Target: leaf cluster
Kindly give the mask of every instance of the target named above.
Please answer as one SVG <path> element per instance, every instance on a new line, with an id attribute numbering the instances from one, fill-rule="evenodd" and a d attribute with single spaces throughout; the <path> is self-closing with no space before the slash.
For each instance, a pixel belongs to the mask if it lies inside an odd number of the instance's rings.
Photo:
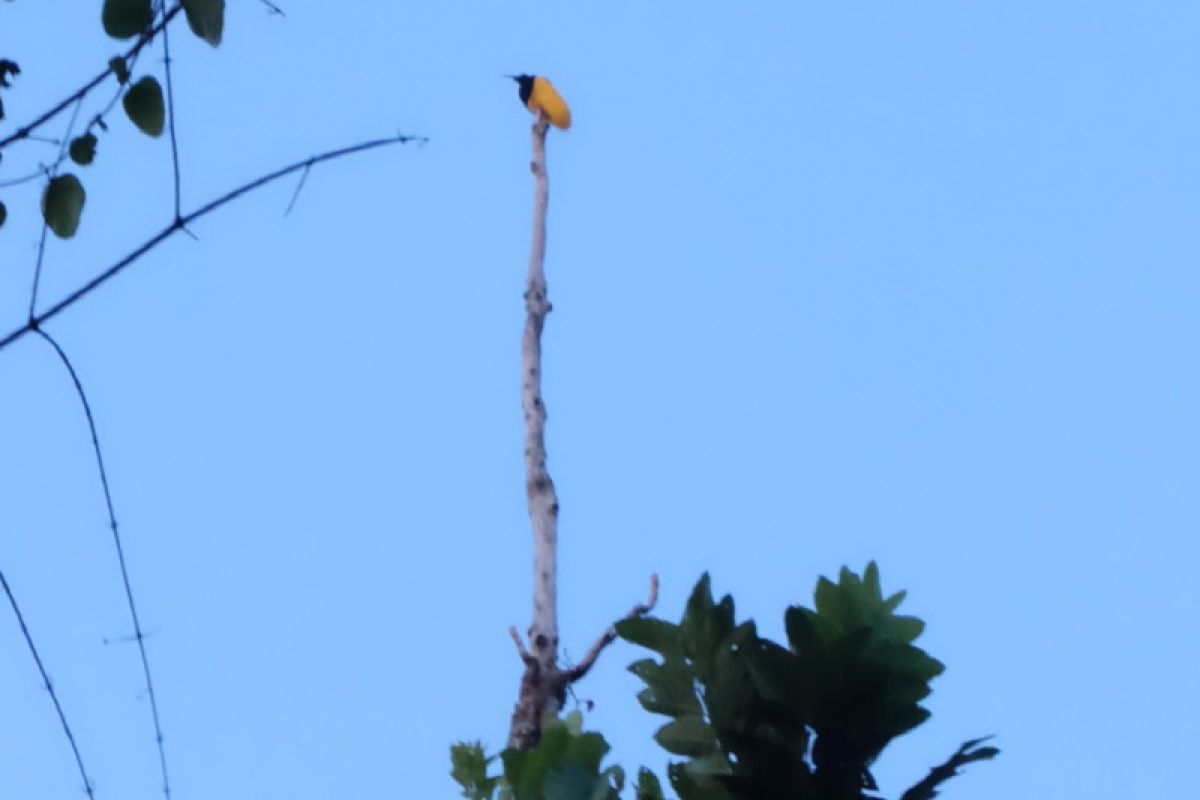
<path id="1" fill-rule="evenodd" d="M 628 668 L 646 684 L 637 697 L 645 710 L 670 718 L 655 734 L 656 742 L 680 760 L 668 764 L 667 780 L 681 800 L 874 800 L 879 790 L 869 769 L 888 743 L 924 722 L 930 715 L 920 704 L 944 666 L 915 644 L 925 625 L 917 618 L 896 613 L 905 593 L 883 596 L 877 565 L 870 563 L 861 575 L 843 568 L 836 582 L 821 577 L 811 607 L 793 606 L 785 611 L 786 646 L 760 636 L 753 621 L 738 621 L 732 596 L 714 600 L 708 574 L 698 580 L 679 623 L 651 617 L 632 617 L 616 624 L 618 635 L 657 654 L 634 662 Z M 625 774 L 618 766 L 600 767 L 608 746 L 600 733 L 584 733 L 578 711 L 563 722 L 547 720 L 539 747 L 529 751 L 508 750 L 499 755 L 504 772 L 489 776 L 491 761 L 478 743 L 453 746 L 453 776 L 470 800 L 545 800 L 614 800 L 625 787 Z M 969 763 L 993 758 L 1000 752 L 979 739 L 966 742 L 946 761 L 901 795 L 900 800 L 933 800 L 942 784 Z M 642 767 L 632 788 L 637 800 L 665 800 L 664 790 L 654 773 Z"/>
<path id="2" fill-rule="evenodd" d="M 618 800 L 625 785 L 626 775 L 620 766 L 602 767 L 603 758 L 610 748 L 602 734 L 582 731 L 583 715 L 575 711 L 562 720 L 550 718 L 543 723 L 542 736 L 537 747 L 529 750 L 507 749 L 499 755 L 503 768 L 503 774 L 489 775 L 488 769 L 497 756 L 487 756 L 480 743 L 460 743 L 452 747 L 452 776 L 462 789 L 462 796 L 471 800 L 491 800 L 498 795 L 499 800 Z"/>
<path id="3" fill-rule="evenodd" d="M 682 800 L 747 800 L 766 797 L 806 800 L 859 800 L 878 796 L 870 767 L 888 743 L 925 721 L 930 714 L 919 702 L 930 693 L 929 682 L 943 671 L 943 665 L 914 644 L 924 627 L 920 619 L 895 613 L 905 593 L 883 597 L 877 566 L 871 563 L 861 576 L 843 568 L 836 583 L 823 577 L 817 585 L 813 608 L 794 606 L 785 611 L 786 647 L 760 636 L 753 621 L 737 622 L 732 596 L 715 602 L 707 573 L 696 585 L 679 624 L 653 618 L 627 619 L 616 626 L 624 639 L 654 651 L 659 657 L 639 660 L 629 667 L 646 685 L 637 697 L 645 710 L 671 718 L 654 736 L 663 748 L 684 760 L 670 764 L 667 777 Z M 957 766 L 996 755 L 996 748 L 979 748 L 976 740 L 903 796 L 905 800 L 928 799 L 933 788 L 956 773 Z"/>
<path id="4" fill-rule="evenodd" d="M 94 116 L 84 132 L 70 140 L 53 168 L 45 170 L 47 182 L 41 196 L 41 208 L 44 221 L 55 235 L 63 239 L 73 237 L 78 229 L 86 199 L 86 193 L 78 176 L 70 172 L 55 175 L 58 166 L 65 157 L 80 166 L 89 166 L 96 159 L 98 139 L 94 130 L 108 131 L 102 112 Z M 147 74 L 135 81 L 131 80 L 132 59 L 127 56 L 114 56 L 108 63 L 108 69 L 118 84 L 123 109 L 131 122 L 145 134 L 157 138 L 164 132 L 167 111 L 162 88 L 157 78 Z M 172 13 L 165 7 L 156 9 L 155 0 L 104 0 L 101 12 L 101 24 L 106 34 L 118 40 L 138 39 L 141 45 L 155 35 L 155 17 L 161 13 L 160 21 L 164 26 Z M 190 29 L 199 38 L 214 47 L 220 45 L 224 30 L 225 0 L 182 0 L 176 10 L 181 7 Z M 0 59 L 0 88 L 9 88 L 9 77 L 21 74 L 18 65 L 9 59 Z M 6 207 L 0 201 L 0 226 L 7 217 Z M 78 100 L 83 99 L 90 87 L 85 87 Z M 0 106 L 0 121 L 4 118 L 3 106 Z"/>

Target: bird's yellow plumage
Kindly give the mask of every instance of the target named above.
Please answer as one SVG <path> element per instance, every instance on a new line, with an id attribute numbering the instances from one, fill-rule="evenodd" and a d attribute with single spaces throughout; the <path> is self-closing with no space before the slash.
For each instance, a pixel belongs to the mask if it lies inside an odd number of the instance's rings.
<path id="1" fill-rule="evenodd" d="M 569 106 L 548 79 L 541 76 L 527 75 L 511 76 L 518 83 L 520 99 L 533 114 L 544 113 L 552 125 L 565 131 L 570 128 L 572 120 Z"/>

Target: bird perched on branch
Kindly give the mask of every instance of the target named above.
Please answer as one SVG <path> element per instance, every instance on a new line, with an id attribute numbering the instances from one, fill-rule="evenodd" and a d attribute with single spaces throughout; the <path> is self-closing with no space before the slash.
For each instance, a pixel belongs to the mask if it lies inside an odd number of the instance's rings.
<path id="1" fill-rule="evenodd" d="M 522 74 L 508 76 L 517 82 L 519 87 L 519 96 L 523 104 L 534 114 L 542 112 L 555 127 L 566 131 L 571 126 L 571 113 L 567 104 L 548 79 L 541 76 Z"/>

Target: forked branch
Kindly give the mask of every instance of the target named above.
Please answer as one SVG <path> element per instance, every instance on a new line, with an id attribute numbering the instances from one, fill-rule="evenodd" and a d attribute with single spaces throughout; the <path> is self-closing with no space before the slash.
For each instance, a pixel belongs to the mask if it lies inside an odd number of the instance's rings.
<path id="1" fill-rule="evenodd" d="M 107 269 L 78 288 L 46 310 L 33 316 L 26 325 L 12 331 L 0 340 L 1 351 L 36 330 L 44 323 L 71 306 L 111 279 L 174 234 L 182 230 L 188 225 L 242 196 L 288 175 L 324 162 L 381 147 L 412 142 L 425 143 L 427 138 L 398 134 L 394 136 L 365 142 L 315 155 L 259 177 L 231 190 L 191 212 L 176 219 Z"/>

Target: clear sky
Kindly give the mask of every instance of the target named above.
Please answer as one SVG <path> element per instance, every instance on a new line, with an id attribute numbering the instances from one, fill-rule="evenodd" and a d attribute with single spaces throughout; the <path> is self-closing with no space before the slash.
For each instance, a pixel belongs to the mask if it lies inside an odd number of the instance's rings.
<path id="1" fill-rule="evenodd" d="M 947 799 L 1177 797 L 1190 784 L 1200 709 L 1196 576 L 1200 454 L 1199 106 L 1200 7 L 1193 2 L 720 2 L 282 3 L 284 20 L 254 0 L 230 2 L 225 45 L 214 51 L 177 27 L 173 39 L 185 210 L 263 171 L 327 148 L 401 131 L 429 135 L 429 145 L 380 151 L 315 169 L 286 219 L 294 181 L 273 186 L 199 222 L 48 326 L 73 358 L 94 405 L 156 675 L 175 798 L 452 798 L 446 747 L 457 738 L 503 745 L 521 668 L 506 630 L 531 618 L 530 539 L 524 502 L 518 364 L 531 200 L 528 119 L 504 73 L 546 73 L 573 105 L 575 128 L 551 134 L 550 291 L 555 308 L 545 332 L 549 455 L 562 502 L 561 615 L 566 652 L 575 658 L 661 574 L 661 614 L 674 618 L 703 569 L 773 636 L 787 604 L 809 600 L 817 576 L 878 559 L 886 589 L 909 589 L 905 609 L 929 622 L 923 645 L 949 666 L 929 702 L 933 720 L 886 752 L 876 775 L 891 798 L 970 737 L 996 733 L 1003 755 L 947 785 Z M 84 420 L 67 376 L 46 344 L 30 338 L 0 354 L 0 559 L 49 666 L 101 798 L 157 798 L 160 779 L 139 668 L 130 630 Z M 47 246 L 43 308 L 170 221 L 170 148 L 137 133 L 117 110 L 84 177 L 90 197 L 78 238 Z M 76 0 L 0 3 L 0 52 L 22 66 L 0 135 L 77 86 L 120 49 Z M 82 796 L 70 754 L 11 613 L 0 616 L 0 796 L 48 800 Z M 625 766 L 666 764 L 624 666 L 643 654 L 617 643 L 578 690 Z M 10 216 L 0 235 L 0 334 L 23 323 L 38 234 L 37 185 L 0 190 Z M 50 146 L 30 144 L 5 151 L 0 181 L 54 156 Z M 160 52 L 138 66 L 162 76 Z"/>

